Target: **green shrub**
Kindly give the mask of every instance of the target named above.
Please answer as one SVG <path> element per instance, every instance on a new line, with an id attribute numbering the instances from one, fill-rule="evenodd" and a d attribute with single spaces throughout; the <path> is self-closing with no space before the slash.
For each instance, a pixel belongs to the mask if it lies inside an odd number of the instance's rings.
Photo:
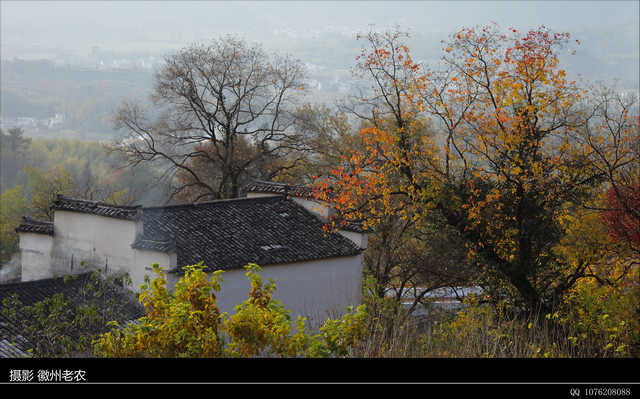
<path id="1" fill-rule="evenodd" d="M 185 267 L 185 274 L 176 285 L 173 292 L 166 289 L 166 277 L 157 264 L 152 265 L 158 277 L 143 286 L 140 300 L 148 315 L 122 328 L 114 322 L 112 331 L 102 334 L 94 343 L 95 354 L 102 357 L 247 357 L 266 356 L 289 357 L 329 357 L 348 356 L 350 348 L 358 343 L 365 334 L 367 314 L 363 305 L 336 320 L 328 319 L 320 328 L 318 334 L 308 331 L 305 318 L 299 317 L 293 322 L 289 310 L 271 296 L 276 289 L 275 281 L 270 280 L 265 284 L 259 274 L 260 268 L 253 263 L 246 266 L 250 287 L 248 299 L 237 306 L 233 315 L 221 313 L 216 303 L 216 295 L 220 290 L 222 281 L 221 270 L 208 275 L 204 270 L 204 265 L 200 264 Z"/>

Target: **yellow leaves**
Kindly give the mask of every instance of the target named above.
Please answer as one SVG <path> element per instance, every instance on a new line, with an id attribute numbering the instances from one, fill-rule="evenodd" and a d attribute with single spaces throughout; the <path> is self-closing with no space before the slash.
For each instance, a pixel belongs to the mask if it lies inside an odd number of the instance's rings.
<path id="1" fill-rule="evenodd" d="M 466 259 L 472 260 L 476 254 L 476 252 L 472 249 L 470 248 L 467 253 L 466 257 L 468 258 Z"/>
<path id="2" fill-rule="evenodd" d="M 566 153 L 569 149 L 570 148 L 569 144 L 565 142 L 558 147 L 558 151 L 562 153 Z"/>
<path id="3" fill-rule="evenodd" d="M 530 33 L 528 44 L 507 38 L 507 44 L 484 41 L 482 35 L 470 34 L 465 30 L 457 36 L 459 41 L 444 50 L 450 67 L 440 80 L 428 77 L 429 86 L 399 110 L 381 107 L 381 114 L 392 115 L 394 111 L 414 118 L 419 112 L 414 105 L 418 95 L 423 95 L 430 111 L 448 125 L 443 138 L 451 137 L 451 142 L 432 141 L 428 146 L 416 139 L 415 130 L 406 123 L 398 130 L 392 120 L 380 120 L 362 137 L 368 146 L 353 163 L 362 167 L 358 174 L 368 174 L 367 184 L 358 184 L 350 176 L 336 176 L 341 181 L 334 186 L 342 192 L 347 192 L 345 207 L 362 208 L 370 212 L 367 222 L 374 223 L 390 213 L 405 218 L 397 209 L 410 208 L 410 215 L 424 215 L 434 202 L 432 186 L 445 186 L 461 176 L 467 180 L 470 170 L 474 180 L 470 190 L 482 189 L 461 200 L 460 209 L 467 209 L 468 225 L 482 235 L 483 243 L 496 251 L 502 259 L 511 262 L 519 255 L 516 225 L 541 220 L 559 228 L 571 229 L 575 221 L 561 212 L 552 220 L 547 220 L 546 209 L 536 209 L 537 203 L 552 204 L 562 200 L 557 193 L 560 185 L 583 173 L 572 161 L 578 150 L 562 140 L 567 136 L 567 128 L 562 127 L 578 104 L 575 89 L 567 87 L 564 81 L 566 73 L 558 68 L 553 39 L 545 39 L 546 30 Z M 524 201 L 531 207 L 532 217 L 514 221 L 515 209 Z M 402 88 L 412 93 L 422 83 L 417 80 Z M 549 252 L 546 247 L 545 259 L 566 255 Z M 396 77 L 392 75 L 388 81 L 388 87 L 392 86 Z M 376 170 L 367 161 L 376 158 Z M 413 188 L 420 186 L 429 187 L 431 192 Z M 407 196 L 387 194 L 393 190 Z M 536 238 L 543 242 L 550 237 L 541 236 Z M 367 204 L 367 199 L 376 197 L 375 201 Z"/>
<path id="4" fill-rule="evenodd" d="M 500 191 L 496 189 L 493 189 L 491 192 L 486 195 L 486 201 L 489 202 L 493 202 L 499 200 L 501 196 Z"/>
<path id="5" fill-rule="evenodd" d="M 276 284 L 270 280 L 265 285 L 258 273 L 261 269 L 255 264 L 246 265 L 247 273 L 251 286 L 249 298 L 236 307 L 236 313 L 228 317 L 217 310 L 215 293 L 221 289 L 219 285 L 221 270 L 208 275 L 201 264 L 185 267 L 185 276 L 178 281 L 174 292 L 159 290 L 167 284 L 157 265 L 153 268 L 159 275 L 152 287 L 144 290 L 141 295 L 154 303 L 151 308 L 164 310 L 146 316 L 120 330 L 115 322 L 109 325 L 115 329 L 99 336 L 94 345 L 96 355 L 106 357 L 189 357 L 250 356 L 269 355 L 285 357 L 304 356 L 346 356 L 350 347 L 356 345 L 366 332 L 367 309 L 362 305 L 337 320 L 329 319 L 322 324 L 319 334 L 311 335 L 306 331 L 305 319 L 299 317 L 295 324 L 297 331 L 293 334 L 288 310 L 272 297 Z"/>
<path id="6" fill-rule="evenodd" d="M 600 347 L 604 356 L 628 356 L 628 344 L 637 340 L 640 333 L 640 325 L 634 311 L 640 304 L 638 287 L 622 290 L 615 286 L 599 284 L 595 279 L 581 279 L 565 299 L 566 304 L 570 310 L 568 317 L 571 324 L 576 330 L 576 335 L 582 339 Z M 625 279 L 633 279 L 638 277 L 636 272 L 636 276 L 630 275 Z"/>
<path id="7" fill-rule="evenodd" d="M 530 169 L 534 177 L 539 178 L 540 178 L 544 177 L 543 173 L 543 163 L 541 162 L 535 162 L 532 164 Z"/>

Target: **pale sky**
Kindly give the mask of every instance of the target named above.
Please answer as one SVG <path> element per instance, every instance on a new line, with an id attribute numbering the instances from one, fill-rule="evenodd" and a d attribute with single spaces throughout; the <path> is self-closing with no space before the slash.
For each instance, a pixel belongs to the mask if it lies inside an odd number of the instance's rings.
<path id="1" fill-rule="evenodd" d="M 420 1 L 398 2 L 376 1 L 278 1 L 198 1 L 194 2 L 150 1 L 137 2 L 131 1 L 1 1 L 0 5 L 0 54 L 4 59 L 21 58 L 46 58 L 53 54 L 66 54 L 70 56 L 86 56 L 94 45 L 107 51 L 161 53 L 226 33 L 234 33 L 253 41 L 261 41 L 266 47 L 283 45 L 276 40 L 289 37 L 291 44 L 302 48 L 310 42 L 314 33 L 326 31 L 341 32 L 345 37 L 354 36 L 352 32 L 368 30 L 371 23 L 380 29 L 397 25 L 404 30 L 425 34 L 434 43 L 424 43 L 425 48 L 435 49 L 440 40 L 464 26 L 483 25 L 495 22 L 505 28 L 512 26 L 522 30 L 544 25 L 556 31 L 568 32 L 581 40 L 583 55 L 598 63 L 616 62 L 621 70 L 631 69 L 636 76 L 640 49 L 639 38 L 640 2 L 636 1 Z"/>
<path id="2" fill-rule="evenodd" d="M 555 30 L 578 32 L 613 32 L 617 28 L 638 30 L 640 1 L 542 1 L 421 1 L 399 2 L 373 1 L 344 1 L 340 2 L 322 1 L 251 1 L 247 2 L 215 1 L 182 2 L 164 1 L 70 1 L 4 1 L 0 3 L 2 44 L 12 50 L 20 44 L 28 46 L 34 45 L 72 50 L 90 45 L 127 45 L 127 39 L 134 42 L 179 41 L 180 33 L 187 40 L 199 39 L 225 32 L 234 32 L 257 38 L 267 30 L 290 28 L 301 32 L 332 26 L 356 30 L 366 30 L 368 25 L 385 26 L 398 25 L 420 32 L 451 32 L 465 26 L 495 22 L 505 27 L 514 26 L 524 29 L 543 24 Z"/>

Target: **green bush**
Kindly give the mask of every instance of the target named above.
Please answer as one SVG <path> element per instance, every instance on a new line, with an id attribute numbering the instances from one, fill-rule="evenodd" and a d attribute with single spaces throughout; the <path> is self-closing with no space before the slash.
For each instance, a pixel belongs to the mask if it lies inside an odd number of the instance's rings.
<path id="1" fill-rule="evenodd" d="M 328 319 L 319 329 L 318 334 L 308 331 L 305 318 L 299 317 L 293 322 L 289 310 L 271 296 L 276 289 L 275 281 L 263 282 L 257 265 L 251 264 L 245 266 L 251 289 L 247 300 L 236 306 L 234 314 L 221 313 L 216 303 L 216 294 L 220 291 L 222 280 L 220 270 L 209 275 L 204 271 L 205 267 L 201 264 L 185 267 L 185 274 L 176 285 L 173 291 L 167 290 L 165 274 L 157 264 L 152 265 L 157 277 L 149 283 L 142 286 L 140 301 L 145 307 L 147 315 L 136 322 L 120 328 L 117 323 L 113 323 L 114 328 L 94 341 L 94 354 L 103 357 L 247 357 L 266 356 L 289 357 L 337 357 L 348 356 L 350 348 L 356 345 L 365 335 L 367 315 L 364 305 L 336 320 Z"/>

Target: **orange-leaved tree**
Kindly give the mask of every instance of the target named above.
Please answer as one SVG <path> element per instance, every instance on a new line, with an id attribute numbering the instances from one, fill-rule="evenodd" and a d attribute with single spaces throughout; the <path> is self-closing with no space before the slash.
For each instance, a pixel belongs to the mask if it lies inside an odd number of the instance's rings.
<path id="1" fill-rule="evenodd" d="M 370 77 L 376 90 L 352 99 L 351 104 L 343 104 L 343 109 L 360 120 L 361 134 L 355 145 L 348 146 L 342 161 L 328 178 L 319 180 L 320 192 L 336 204 L 344 219 L 333 224 L 339 228 L 341 223 L 356 220 L 372 233 L 365 257 L 365 270 L 375 279 L 376 297 L 387 298 L 396 305 L 405 302 L 410 312 L 426 301 L 430 292 L 441 287 L 466 285 L 468 275 L 464 269 L 464 253 L 459 248 L 459 240 L 451 229 L 443 229 L 430 217 L 414 217 L 413 212 L 420 209 L 410 206 L 413 185 L 405 183 L 429 177 L 425 174 L 433 155 L 425 156 L 425 152 L 435 151 L 433 130 L 419 105 L 411 100 L 415 82 L 420 81 L 419 70 L 412 60 L 407 46 L 401 43 L 405 35 L 400 32 L 388 32 L 381 34 L 372 32 L 364 37 L 370 46 L 358 56 L 355 72 L 362 77 Z M 393 328 L 406 320 L 407 314 L 395 306 L 385 322 L 387 336 L 391 336 Z"/>
<path id="2" fill-rule="evenodd" d="M 364 219 L 366 224 L 375 226 L 391 214 L 418 224 L 437 214 L 444 223 L 455 228 L 464 239 L 469 261 L 495 294 L 506 295 L 524 309 L 548 311 L 576 281 L 585 276 L 587 263 L 569 264 L 551 250 L 567 232 L 563 219 L 577 208 L 589 203 L 607 176 L 597 165 L 593 148 L 585 137 L 593 116 L 588 91 L 567 80 L 566 72 L 560 68 L 559 51 L 571 43 L 570 34 L 553 32 L 543 27 L 523 33 L 513 29 L 503 34 L 496 26 L 460 29 L 445 46 L 442 65 L 429 69 L 413 61 L 399 32 L 369 33 L 368 46 L 358 58 L 359 70 L 372 81 L 373 95 L 361 101 L 370 107 L 369 126 L 361 131 L 365 147 L 352 153 L 345 165 L 336 169 L 327 185 L 342 219 Z"/>

